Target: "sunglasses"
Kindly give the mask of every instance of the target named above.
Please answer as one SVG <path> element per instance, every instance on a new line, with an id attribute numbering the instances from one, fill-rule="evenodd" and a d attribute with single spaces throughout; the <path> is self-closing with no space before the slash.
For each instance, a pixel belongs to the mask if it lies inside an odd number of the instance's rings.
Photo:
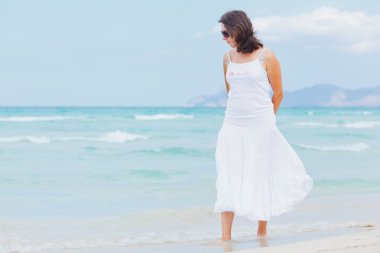
<path id="1" fill-rule="evenodd" d="M 224 38 L 228 38 L 230 36 L 228 32 L 226 31 L 221 31 L 221 33 Z"/>

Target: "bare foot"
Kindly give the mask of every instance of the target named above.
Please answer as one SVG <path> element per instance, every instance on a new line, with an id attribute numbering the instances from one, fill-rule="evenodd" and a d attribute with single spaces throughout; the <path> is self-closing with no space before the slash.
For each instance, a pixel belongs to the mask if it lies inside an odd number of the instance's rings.
<path id="1" fill-rule="evenodd" d="M 259 243 L 260 247 L 268 247 L 269 245 L 268 238 L 265 236 L 257 236 L 257 239 Z"/>
<path id="2" fill-rule="evenodd" d="M 257 238 L 266 238 L 267 234 L 266 230 L 258 230 L 257 233 Z"/>
<path id="3" fill-rule="evenodd" d="M 221 239 L 221 241 L 230 241 L 231 240 L 231 236 L 222 236 Z"/>
<path id="4" fill-rule="evenodd" d="M 223 252 L 232 252 L 233 250 L 233 245 L 231 240 L 228 240 L 218 239 L 216 243 L 220 246 L 223 247 Z"/>

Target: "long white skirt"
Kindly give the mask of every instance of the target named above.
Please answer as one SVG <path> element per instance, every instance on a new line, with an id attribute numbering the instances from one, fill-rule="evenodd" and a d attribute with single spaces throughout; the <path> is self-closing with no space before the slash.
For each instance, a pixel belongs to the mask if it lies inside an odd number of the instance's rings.
<path id="1" fill-rule="evenodd" d="M 217 197 L 215 204 L 215 212 L 233 211 L 236 215 L 245 217 L 253 221 L 260 220 L 269 221 L 275 216 L 294 210 L 295 205 L 309 194 L 313 186 L 313 179 L 307 175 L 303 164 L 294 150 L 288 143 L 277 127 L 274 115 L 268 114 L 257 119 L 257 124 L 247 127 L 242 127 L 231 124 L 225 120 L 218 134 L 215 154 L 217 175 L 216 183 Z"/>

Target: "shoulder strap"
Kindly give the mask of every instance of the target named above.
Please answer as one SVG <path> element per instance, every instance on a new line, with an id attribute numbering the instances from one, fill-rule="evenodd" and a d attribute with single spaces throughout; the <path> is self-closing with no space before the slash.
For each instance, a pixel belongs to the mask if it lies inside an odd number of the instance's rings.
<path id="1" fill-rule="evenodd" d="M 262 57 L 266 48 L 264 46 L 263 49 L 262 49 L 260 54 L 259 57 L 259 61 L 261 62 L 262 61 Z"/>
<path id="2" fill-rule="evenodd" d="M 229 62 L 231 62 L 231 57 L 229 51 L 227 49 L 228 59 L 229 57 Z"/>

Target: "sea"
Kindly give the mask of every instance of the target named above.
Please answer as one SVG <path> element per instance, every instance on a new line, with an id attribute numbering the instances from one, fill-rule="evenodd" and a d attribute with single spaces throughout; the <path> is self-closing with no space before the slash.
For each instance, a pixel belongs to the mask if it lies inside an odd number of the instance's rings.
<path id="1" fill-rule="evenodd" d="M 223 122 L 225 108 L 191 107 L 0 107 L 0 253 L 38 252 L 224 252 L 261 246 L 256 239 L 257 223 L 235 216 L 232 244 L 226 245 L 217 240 L 221 236 L 220 215 L 214 212 L 216 171 L 214 154 L 218 132 Z M 320 237 L 353 232 L 380 225 L 380 108 L 348 107 L 281 107 L 276 114 L 278 128 L 300 157 L 314 183 L 311 193 L 296 206 L 295 210 L 273 218 L 268 224 L 268 246 Z"/>

